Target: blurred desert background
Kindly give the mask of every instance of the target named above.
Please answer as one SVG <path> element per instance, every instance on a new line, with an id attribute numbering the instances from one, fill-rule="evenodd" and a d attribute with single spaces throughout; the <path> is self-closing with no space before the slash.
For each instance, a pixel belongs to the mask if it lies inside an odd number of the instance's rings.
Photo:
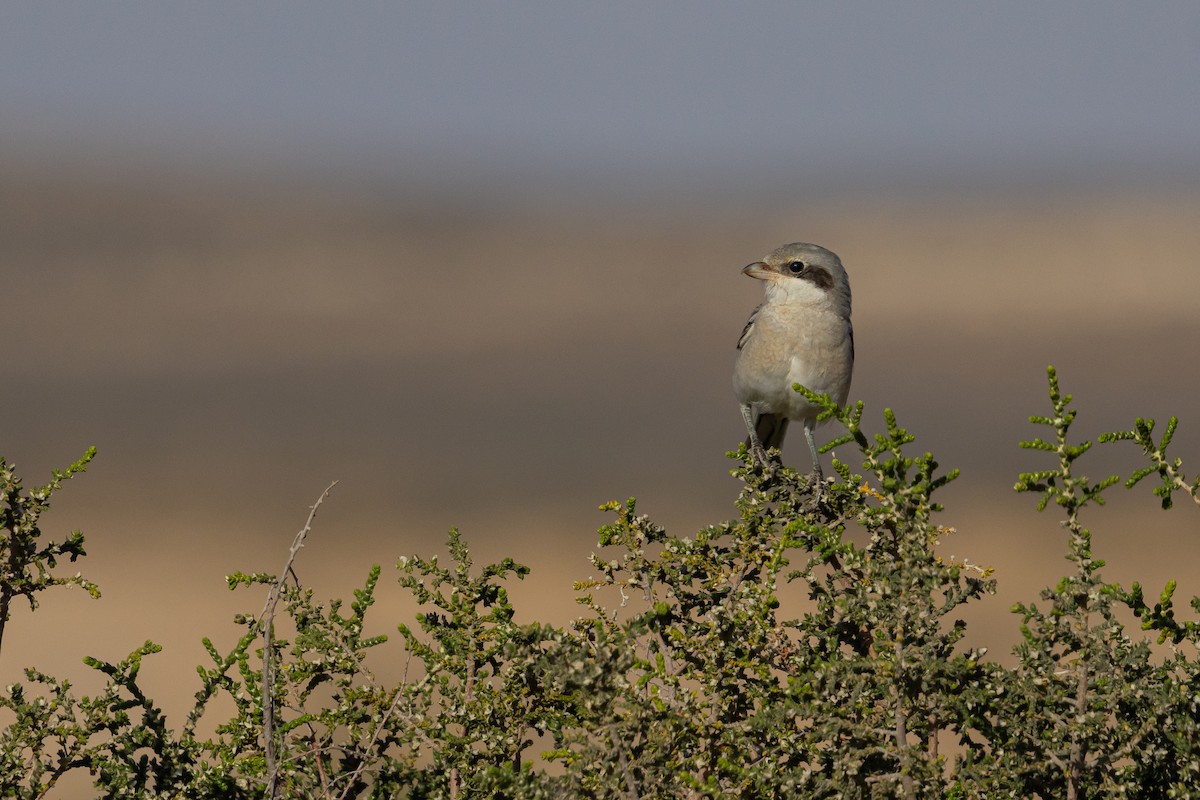
<path id="1" fill-rule="evenodd" d="M 322 597 L 350 597 L 374 562 L 385 566 L 373 624 L 384 633 L 414 613 L 386 572 L 402 554 L 443 552 L 447 528 L 459 526 L 480 562 L 511 555 L 534 572 L 510 589 L 522 617 L 564 623 L 576 615 L 571 581 L 588 576 L 602 501 L 637 496 L 642 510 L 680 535 L 732 515 L 737 488 L 724 455 L 745 433 L 729 386 L 735 341 L 762 288 L 739 269 L 785 241 L 814 241 L 839 252 L 851 276 L 858 360 L 852 392 L 877 430 L 886 406 L 960 479 L 943 493 L 946 553 L 996 567 L 1000 595 L 975 605 L 970 637 L 1003 660 L 1019 633 L 1008 606 L 1056 580 L 1066 565 L 1057 517 L 1011 489 L 1018 471 L 1047 464 L 1016 443 L 1037 433 L 1026 417 L 1047 411 L 1046 364 L 1077 399 L 1079 437 L 1130 426 L 1135 416 L 1182 417 L 1172 450 L 1200 474 L 1200 281 L 1200 12 L 1192 5 L 1007 4 L 1001 9 L 948 5 L 615 6 L 576 11 L 550 4 L 333 7 L 9 4 L 0 16 L 0 305 L 3 309 L 0 451 L 32 488 L 95 444 L 94 465 L 65 486 L 42 528 L 51 537 L 82 528 L 90 555 L 76 566 L 104 591 L 96 602 L 75 590 L 49 591 L 36 615 L 18 605 L 0 653 L 0 681 L 10 683 L 27 664 L 97 686 L 80 662 L 86 654 L 114 661 L 148 638 L 166 647 L 142 668 L 146 685 L 179 724 L 194 691 L 204 635 L 226 648 L 237 638 L 232 614 L 261 609 L 263 596 L 224 588 L 233 570 L 278 572 L 313 500 L 336 479 L 295 570 Z M 1135 493 L 1117 487 L 1090 523 L 1109 578 L 1200 595 L 1200 511 L 1188 504 L 1163 514 L 1146 481 Z M 1087 474 L 1127 473 L 1139 460 L 1129 446 L 1101 449 L 1082 463 Z M 804 464 L 803 439 L 792 438 L 784 460 Z"/>

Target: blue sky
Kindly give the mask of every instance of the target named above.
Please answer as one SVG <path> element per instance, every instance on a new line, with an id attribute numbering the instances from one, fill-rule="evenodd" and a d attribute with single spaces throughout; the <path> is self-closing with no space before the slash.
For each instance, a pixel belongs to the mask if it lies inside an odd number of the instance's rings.
<path id="1" fill-rule="evenodd" d="M 753 3 L 248 3 L 29 2 L 0 4 L 0 140 L 23 146 L 61 144 L 82 153 L 118 146 L 169 157 L 259 160 L 362 173 L 403 174 L 425 169 L 466 186 L 479 177 L 520 175 L 524 180 L 615 182 L 684 175 L 751 181 L 780 175 L 867 181 L 957 174 L 984 178 L 1060 171 L 1065 175 L 1194 179 L 1200 165 L 1200 4 L 1091 2 Z"/>

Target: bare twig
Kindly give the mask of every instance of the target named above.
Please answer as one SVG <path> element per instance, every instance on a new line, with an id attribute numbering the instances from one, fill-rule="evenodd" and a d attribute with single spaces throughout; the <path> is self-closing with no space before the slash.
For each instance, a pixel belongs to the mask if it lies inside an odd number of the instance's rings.
<path id="1" fill-rule="evenodd" d="M 273 627 L 276 608 L 288 575 L 294 578 L 293 563 L 311 528 L 317 511 L 338 481 L 333 481 L 323 492 L 311 508 L 305 524 L 297 534 L 291 546 L 286 564 L 272 588 L 260 617 L 263 632 L 264 646 L 262 677 L 264 755 L 266 760 L 268 796 L 271 800 L 279 798 L 279 774 L 274 742 L 274 706 L 273 687 L 275 666 L 273 662 Z"/>

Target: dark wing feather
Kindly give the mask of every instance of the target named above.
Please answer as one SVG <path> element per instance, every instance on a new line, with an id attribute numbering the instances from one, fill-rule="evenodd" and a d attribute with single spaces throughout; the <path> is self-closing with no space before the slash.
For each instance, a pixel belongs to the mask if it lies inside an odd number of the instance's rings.
<path id="1" fill-rule="evenodd" d="M 751 313 L 739 337 L 737 344 L 736 349 L 741 350 L 751 335 L 757 316 L 765 303 L 760 303 Z"/>

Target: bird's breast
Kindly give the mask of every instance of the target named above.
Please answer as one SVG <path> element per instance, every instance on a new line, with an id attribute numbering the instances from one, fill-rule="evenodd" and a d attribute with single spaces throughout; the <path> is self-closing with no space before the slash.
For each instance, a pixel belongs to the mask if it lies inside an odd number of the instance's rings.
<path id="1" fill-rule="evenodd" d="M 761 409 L 785 414 L 794 420 L 815 415 L 815 409 L 790 387 L 796 382 L 816 392 L 827 393 L 840 404 L 844 404 L 848 393 L 852 367 L 850 331 L 848 321 L 831 309 L 816 307 L 797 308 L 793 307 L 773 308 L 768 305 L 759 312 L 753 330 L 739 353 L 734 372 L 734 390 L 741 403 L 756 403 Z"/>

